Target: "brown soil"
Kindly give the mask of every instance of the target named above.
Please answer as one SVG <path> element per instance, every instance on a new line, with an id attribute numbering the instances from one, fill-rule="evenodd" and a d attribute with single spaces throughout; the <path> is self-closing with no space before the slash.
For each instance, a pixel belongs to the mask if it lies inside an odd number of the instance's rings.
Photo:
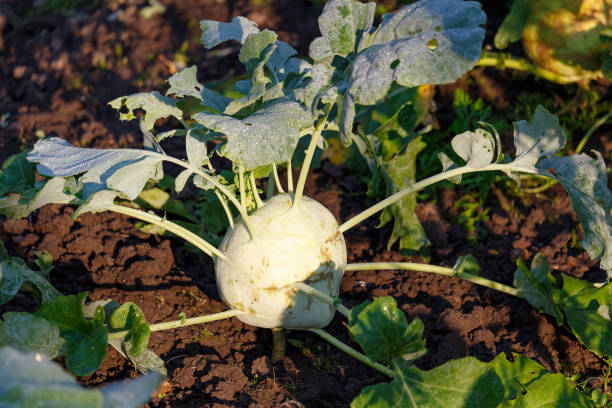
<path id="1" fill-rule="evenodd" d="M 198 44 L 200 19 L 230 20 L 234 15 L 245 15 L 264 27 L 273 29 L 303 52 L 316 33 L 317 10 L 310 2 L 276 1 L 229 1 L 205 0 L 165 1 L 167 13 L 144 21 L 138 13 L 146 3 L 139 0 L 112 0 L 97 8 L 85 8 L 67 18 L 57 13 L 33 17 L 30 1 L 0 3 L 0 113 L 10 113 L 6 127 L 0 128 L 0 161 L 35 142 L 37 129 L 66 139 L 75 144 L 99 147 L 137 146 L 141 139 L 135 123 L 122 123 L 105 103 L 118 96 L 145 90 L 163 88 L 172 66 L 166 63 L 185 41 L 187 60 L 198 65 L 202 81 L 216 80 L 240 72 L 235 46 L 207 52 Z M 130 219 L 114 214 L 84 215 L 72 221 L 73 208 L 52 205 L 23 220 L 1 220 L 0 234 L 11 254 L 33 261 L 35 250 L 48 250 L 56 260 L 51 282 L 66 295 L 88 290 L 90 300 L 109 299 L 137 302 L 151 323 L 175 319 L 181 311 L 193 316 L 225 310 L 216 291 L 212 262 L 205 256 L 189 252 L 178 239 L 145 234 L 134 227 Z M 198 326 L 151 334 L 150 347 L 165 360 L 170 384 L 163 395 L 154 398 L 148 407 L 346 407 L 363 387 L 386 379 L 307 332 L 290 332 L 286 359 L 276 364 L 270 363 L 271 331 L 248 326 L 234 319 L 207 324 L 205 333 Z M 601 376 L 604 363 L 580 344 L 568 330 L 556 326 L 553 320 L 534 311 L 526 302 L 470 283 L 423 273 L 383 271 L 348 272 L 342 282 L 341 297 L 349 307 L 374 297 L 392 295 L 410 320 L 417 317 L 424 321 L 428 352 L 416 365 L 427 370 L 450 359 L 472 355 L 486 362 L 501 352 L 518 352 L 536 360 L 551 371 L 580 372 L 583 378 Z M 496 188 L 489 221 L 485 222 L 486 238 L 472 246 L 461 226 L 454 224 L 453 202 L 462 193 L 454 189 L 440 189 L 436 204 L 419 203 L 418 214 L 432 242 L 431 263 L 452 266 L 459 255 L 475 254 L 485 277 L 511 285 L 517 257 L 529 258 L 539 251 L 547 255 L 554 270 L 589 279 L 601 279 L 604 273 L 572 243 L 582 234 L 567 197 L 560 187 L 530 199 L 507 197 Z M 323 204 L 343 221 L 366 207 L 365 188 L 347 169 L 327 163 L 310 178 L 306 193 Z M 370 220 L 346 233 L 350 262 L 406 260 L 399 252 L 385 250 L 389 228 L 375 229 L 376 220 Z M 135 376 L 134 368 L 112 349 L 99 371 L 79 380 L 91 386 Z M 21 294 L 0 310 L 30 310 L 36 306 L 29 297 Z M 350 343 L 343 319 L 337 317 L 326 330 Z M 505 87 L 494 73 L 492 90 Z M 605 146 L 605 135 L 600 134 L 598 143 Z"/>

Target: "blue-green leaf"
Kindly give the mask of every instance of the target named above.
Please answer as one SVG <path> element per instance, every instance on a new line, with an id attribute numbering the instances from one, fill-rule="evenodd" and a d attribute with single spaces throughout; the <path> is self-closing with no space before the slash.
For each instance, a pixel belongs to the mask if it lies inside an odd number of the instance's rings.
<path id="1" fill-rule="evenodd" d="M 86 173 L 78 180 L 83 189 L 83 198 L 87 199 L 92 194 L 101 190 L 109 189 L 121 192 L 131 200 L 135 199 L 149 179 L 158 179 L 160 175 L 158 166 L 164 157 L 153 151 L 133 149 L 102 149 L 78 148 L 59 138 L 49 138 L 37 142 L 33 150 L 28 156 L 28 160 L 38 163 L 37 170 L 41 175 L 63 177 Z"/>
<path id="2" fill-rule="evenodd" d="M 288 161 L 292 156 L 300 136 L 300 131 L 311 126 L 313 122 L 312 117 L 296 102 L 283 100 L 268 106 L 241 120 L 228 116 L 211 114 L 203 112 L 195 114 L 193 117 L 197 122 L 210 129 L 227 135 L 227 143 L 221 152 L 225 156 L 236 163 L 244 165 L 249 170 L 274 163 L 282 163 Z"/>
<path id="3" fill-rule="evenodd" d="M 183 70 L 171 76 L 168 80 L 170 87 L 167 91 L 166 95 L 174 94 L 180 97 L 189 96 L 195 97 L 201 101 L 203 105 L 214 109 L 218 112 L 223 112 L 226 106 L 231 102 L 230 98 L 218 94 L 198 82 L 196 75 L 197 71 L 197 67 L 194 65 Z"/>
<path id="4" fill-rule="evenodd" d="M 595 158 L 582 154 L 563 157 L 555 156 L 538 161 L 537 167 L 546 172 L 564 186 L 571 199 L 573 211 L 578 215 L 584 231 L 584 239 L 581 244 L 593 259 L 601 259 L 601 267 L 608 272 L 608 276 L 612 278 L 612 194 L 607 185 L 608 180 L 604 161 L 598 152 L 594 152 Z"/>
<path id="5" fill-rule="evenodd" d="M 32 289 L 30 289 L 40 303 L 47 303 L 53 301 L 56 297 L 62 295 L 59 291 L 53 287 L 49 281 L 43 277 L 41 273 L 31 270 L 22 259 L 15 257 L 3 260 L 0 264 L 0 305 L 4 304 L 12 299 L 21 288 L 24 283 L 31 285 Z"/>
<path id="6" fill-rule="evenodd" d="M 223 42 L 230 40 L 234 40 L 242 44 L 250 34 L 258 33 L 259 30 L 254 22 L 244 17 L 238 16 L 239 17 L 234 17 L 230 23 L 226 23 L 209 20 L 204 20 L 200 21 L 200 27 L 202 31 L 201 42 L 205 47 L 209 49 Z"/>
<path id="7" fill-rule="evenodd" d="M 182 111 L 176 107 L 176 102 L 171 98 L 163 96 L 157 90 L 149 93 L 139 93 L 117 98 L 107 103 L 119 112 L 124 106 L 127 110 L 126 114 L 120 112 L 120 120 L 131 120 L 135 118 L 134 109 L 143 109 L 145 113 L 141 120 L 142 125 L 145 130 L 152 130 L 157 119 L 172 116 L 178 119 L 182 119 Z"/>
<path id="8" fill-rule="evenodd" d="M 330 62 L 335 54 L 344 57 L 356 50 L 362 33 L 369 31 L 373 22 L 375 7 L 375 3 L 370 3 L 364 4 L 357 1 L 349 0 L 331 0 L 326 3 L 321 15 L 318 19 L 319 27 L 322 37 L 317 38 L 311 43 L 309 55 L 313 60 L 317 61 L 326 60 Z"/>
<path id="9" fill-rule="evenodd" d="M 482 129 L 477 129 L 475 132 L 467 131 L 454 137 L 451 142 L 452 148 L 466 163 L 465 166 L 473 168 L 480 168 L 489 164 L 493 161 L 495 153 L 495 141 L 492 135 L 488 132 Z"/>
<path id="10" fill-rule="evenodd" d="M 158 372 L 151 372 L 151 373 L 129 381 L 117 382 L 99 389 L 104 398 L 104 403 L 103 408 L 140 408 L 147 402 L 158 387 L 163 377 Z"/>
<path id="11" fill-rule="evenodd" d="M 60 337 L 60 331 L 58 327 L 45 319 L 25 312 L 7 312 L 2 315 L 3 321 L 0 321 L 0 345 L 10 346 L 25 352 L 36 352 L 53 359 L 59 355 L 66 341 Z"/>
<path id="12" fill-rule="evenodd" d="M 81 387 L 74 378 L 64 371 L 59 365 L 36 353 L 21 353 L 9 347 L 0 347 L 0 354 L 0 400 L 0 406 L 8 408 L 30 408 L 34 407 L 67 408 L 102 408 L 103 398 L 97 390 L 89 390 Z"/>
<path id="13" fill-rule="evenodd" d="M 6 159 L 2 166 L 2 170 L 0 174 L 0 197 L 8 192 L 19 193 L 26 191 L 28 187 L 32 187 L 35 181 L 35 166 L 26 159 L 28 152 L 24 152 L 13 155 Z"/>

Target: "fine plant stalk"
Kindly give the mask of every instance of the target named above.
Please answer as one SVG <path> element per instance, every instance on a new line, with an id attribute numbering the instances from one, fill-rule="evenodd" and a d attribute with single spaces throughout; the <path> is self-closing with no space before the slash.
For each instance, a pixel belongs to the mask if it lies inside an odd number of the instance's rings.
<path id="1" fill-rule="evenodd" d="M 219 191 L 215 190 L 215 194 L 222 206 L 228 220 L 230 229 L 234 229 L 234 224 L 232 215 L 226 199 Z"/>
<path id="2" fill-rule="evenodd" d="M 268 178 L 267 188 L 266 195 L 266 200 L 270 200 L 273 197 L 274 193 L 274 189 L 275 181 L 274 172 L 270 171 Z"/>
<path id="3" fill-rule="evenodd" d="M 278 173 L 276 162 L 272 164 L 272 168 L 274 179 L 274 181 L 276 185 L 276 187 L 279 193 L 280 194 L 284 193 L 284 189 L 282 187 Z"/>
<path id="4" fill-rule="evenodd" d="M 591 126 L 587 132 L 583 137 L 577 146 L 574 154 L 578 154 L 581 153 L 584 147 L 592 135 L 595 131 L 609 120 L 612 115 L 612 110 L 598 120 Z"/>
<path id="5" fill-rule="evenodd" d="M 208 315 L 198 316 L 198 317 L 182 319 L 168 322 L 164 322 L 150 325 L 149 327 L 151 332 L 171 329 L 211 322 L 233 317 L 242 314 L 242 311 L 232 309 L 226 311 Z M 124 338 L 128 333 L 128 331 L 119 331 L 121 332 L 108 333 L 108 339 L 111 340 Z"/>
<path id="6" fill-rule="evenodd" d="M 465 166 L 445 171 L 425 179 L 397 192 L 369 208 L 356 215 L 339 226 L 339 231 L 343 233 L 366 219 L 403 198 L 405 196 L 414 193 L 440 181 L 464 174 L 485 171 L 497 171 L 499 170 L 521 172 L 533 174 L 539 174 L 537 170 L 532 170 L 521 167 L 515 167 L 509 164 L 493 163 L 486 166 L 478 168 L 473 168 Z"/>
<path id="7" fill-rule="evenodd" d="M 226 199 L 219 191 L 215 189 L 214 192 L 216 196 L 221 204 L 223 208 L 229 223 L 230 229 L 234 228 L 233 216 L 232 215 Z M 207 166 L 210 171 L 214 171 L 212 164 L 208 160 Z"/>
<path id="8" fill-rule="evenodd" d="M 241 164 L 238 171 L 239 173 L 239 181 L 240 187 L 239 185 L 240 197 L 240 203 L 243 208 L 246 208 L 246 198 L 245 187 L 244 172 L 244 168 Z"/>
<path id="9" fill-rule="evenodd" d="M 113 205 L 107 208 L 108 210 L 142 220 L 159 226 L 191 243 L 211 257 L 217 257 L 229 261 L 223 253 L 202 238 L 190 231 L 172 222 L 153 214 L 136 209 L 118 205 Z"/>
<path id="10" fill-rule="evenodd" d="M 327 341 L 331 344 L 349 355 L 374 369 L 388 376 L 393 378 L 394 374 L 392 370 L 385 366 L 379 363 L 372 361 L 370 358 L 354 349 L 333 336 L 322 329 L 316 328 L 311 329 L 306 329 L 318 335 L 322 338 Z"/>
<path id="11" fill-rule="evenodd" d="M 294 191 L 293 177 L 291 161 L 290 159 L 287 163 L 287 178 L 288 188 L 287 186 L 288 193 L 293 193 Z"/>
<path id="12" fill-rule="evenodd" d="M 329 113 L 329 109 L 327 109 L 326 114 L 320 118 L 312 134 L 312 137 L 306 152 L 305 158 L 301 168 L 295 192 L 293 203 L 293 207 L 299 208 L 310 166 L 320 138 L 325 125 L 327 121 L 327 117 Z"/>
<path id="13" fill-rule="evenodd" d="M 340 299 L 334 298 L 326 294 L 307 284 L 302 282 L 299 282 L 292 285 L 292 286 L 301 291 L 305 293 L 315 297 L 327 303 L 331 306 L 335 308 L 341 314 L 348 318 L 351 311 L 340 303 Z"/>
<path id="14" fill-rule="evenodd" d="M 263 206 L 263 202 L 260 197 L 258 192 L 257 191 L 257 187 L 256 182 L 253 171 L 249 172 L 249 178 L 251 186 L 255 200 L 256 204 L 256 207 L 259 208 Z"/>
<path id="15" fill-rule="evenodd" d="M 479 66 L 489 66 L 496 67 L 499 69 L 512 69 L 529 73 L 540 77 L 554 83 L 563 84 L 574 82 L 572 78 L 565 77 L 548 70 L 539 67 L 528 62 L 527 60 L 494 53 L 488 53 L 480 59 L 477 64 Z"/>
<path id="16" fill-rule="evenodd" d="M 250 224 L 247 212 L 246 207 L 239 202 L 231 191 L 230 191 L 223 185 L 204 171 L 198 168 L 190 166 L 189 164 L 173 157 L 162 154 L 157 155 L 163 160 L 174 163 L 191 171 L 199 175 L 209 182 L 229 199 L 235 206 L 239 212 L 251 236 L 253 236 L 252 228 Z"/>
<path id="17" fill-rule="evenodd" d="M 461 273 L 451 268 L 433 265 L 407 262 L 377 262 L 375 263 L 368 263 L 348 264 L 345 271 L 372 270 L 406 270 L 424 272 L 428 272 L 446 276 L 459 278 L 483 286 L 500 291 L 513 296 L 519 296 L 519 289 L 509 286 L 487 279 L 483 277 L 467 273 Z"/>

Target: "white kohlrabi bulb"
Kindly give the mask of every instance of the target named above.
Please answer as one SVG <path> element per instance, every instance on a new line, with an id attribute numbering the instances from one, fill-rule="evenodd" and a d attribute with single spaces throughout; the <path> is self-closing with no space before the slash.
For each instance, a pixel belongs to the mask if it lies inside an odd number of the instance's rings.
<path id="1" fill-rule="evenodd" d="M 343 236 L 334 217 L 322 204 L 304 196 L 299 207 L 293 209 L 291 196 L 283 194 L 274 197 L 250 215 L 249 219 L 255 238 L 252 239 L 242 219 L 236 222 L 233 230 L 228 230 L 219 248 L 227 259 L 216 259 L 215 265 L 217 284 L 222 297 L 230 307 L 246 313 L 237 317 L 245 323 L 260 327 L 309 328 L 321 328 L 330 323 L 335 310 L 327 303 L 295 289 L 292 284 L 303 282 L 332 297 L 338 297 L 341 279 L 347 263 L 346 247 Z"/>

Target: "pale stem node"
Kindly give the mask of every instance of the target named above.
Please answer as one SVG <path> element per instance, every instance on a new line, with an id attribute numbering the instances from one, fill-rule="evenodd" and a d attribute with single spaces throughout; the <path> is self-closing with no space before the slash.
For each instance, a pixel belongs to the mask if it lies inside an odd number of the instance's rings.
<path id="1" fill-rule="evenodd" d="M 519 289 L 509 286 L 475 275 L 467 273 L 461 273 L 451 268 L 433 265 L 407 262 L 378 262 L 374 263 L 368 263 L 348 264 L 345 271 L 372 270 L 406 270 L 422 272 L 428 272 L 446 276 L 459 278 L 477 284 L 509 294 L 513 296 L 519 296 Z"/>
<path id="2" fill-rule="evenodd" d="M 288 185 L 287 190 L 288 188 L 288 193 L 293 193 L 294 191 L 293 177 L 291 161 L 290 159 L 287 163 L 287 181 Z"/>
<path id="3" fill-rule="evenodd" d="M 280 178 L 279 177 L 276 163 L 273 163 L 272 166 L 274 181 L 276 185 L 276 187 L 279 193 L 280 194 L 284 193 L 284 190 L 280 182 Z"/>
<path id="4" fill-rule="evenodd" d="M 258 192 L 257 191 L 257 187 L 256 182 L 253 171 L 249 171 L 249 178 L 254 198 L 256 203 L 256 207 L 259 208 L 263 206 L 263 202 L 260 197 Z"/>

